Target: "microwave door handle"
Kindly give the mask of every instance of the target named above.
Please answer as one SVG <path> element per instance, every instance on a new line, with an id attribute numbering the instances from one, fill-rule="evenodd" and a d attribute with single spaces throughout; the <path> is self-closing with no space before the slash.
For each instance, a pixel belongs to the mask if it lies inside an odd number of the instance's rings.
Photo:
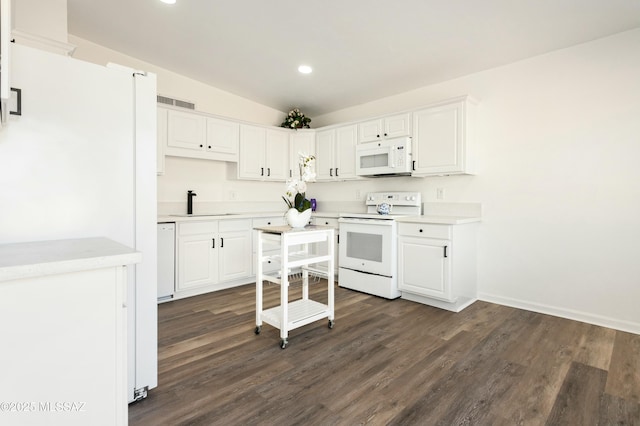
<path id="1" fill-rule="evenodd" d="M 391 149 L 390 156 L 390 166 L 395 169 L 396 165 L 396 149 L 395 145 L 393 145 L 389 148 Z"/>

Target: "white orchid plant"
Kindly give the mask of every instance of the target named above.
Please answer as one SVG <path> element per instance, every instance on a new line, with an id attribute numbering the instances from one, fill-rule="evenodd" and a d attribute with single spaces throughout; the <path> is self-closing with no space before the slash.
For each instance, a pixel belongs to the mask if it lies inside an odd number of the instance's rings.
<path id="1" fill-rule="evenodd" d="M 286 191 L 286 196 L 281 196 L 289 208 L 295 208 L 297 211 L 302 212 L 311 208 L 311 203 L 305 196 L 307 188 L 307 182 L 315 182 L 316 174 L 314 170 L 315 160 L 315 156 L 302 153 L 299 153 L 299 178 L 292 178 L 286 181 L 287 188 Z"/>

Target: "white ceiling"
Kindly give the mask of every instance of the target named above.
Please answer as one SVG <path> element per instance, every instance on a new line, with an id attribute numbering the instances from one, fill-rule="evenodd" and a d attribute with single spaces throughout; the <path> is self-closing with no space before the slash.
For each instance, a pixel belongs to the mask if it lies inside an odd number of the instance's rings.
<path id="1" fill-rule="evenodd" d="M 640 27 L 640 0 L 269 0 L 179 0 L 172 6 L 156 0 L 67 0 L 69 33 L 282 111 L 298 106 L 310 117 L 494 67 L 631 29 Z M 315 71 L 308 75 L 298 74 L 297 67 L 302 63 L 311 65 Z"/>

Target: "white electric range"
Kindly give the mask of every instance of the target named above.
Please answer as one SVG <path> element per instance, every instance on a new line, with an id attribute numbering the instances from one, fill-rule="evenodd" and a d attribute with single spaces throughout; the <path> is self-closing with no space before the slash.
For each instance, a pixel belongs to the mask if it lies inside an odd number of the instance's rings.
<path id="1" fill-rule="evenodd" d="M 401 295 L 397 285 L 397 225 L 395 218 L 422 214 L 421 194 L 417 192 L 375 192 L 367 194 L 366 201 L 367 213 L 341 213 L 339 221 L 339 231 L 341 240 L 339 246 L 339 286 L 390 299 L 397 299 Z"/>

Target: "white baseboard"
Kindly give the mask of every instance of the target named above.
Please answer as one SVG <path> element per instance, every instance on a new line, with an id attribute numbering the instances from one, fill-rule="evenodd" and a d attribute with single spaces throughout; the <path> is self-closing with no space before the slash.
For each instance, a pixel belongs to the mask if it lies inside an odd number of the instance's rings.
<path id="1" fill-rule="evenodd" d="M 578 321 L 636 334 L 640 334 L 640 323 L 612 318 L 604 316 L 549 305 L 534 303 L 522 300 L 484 293 L 479 293 L 478 299 L 484 301 L 521 309 Z"/>

